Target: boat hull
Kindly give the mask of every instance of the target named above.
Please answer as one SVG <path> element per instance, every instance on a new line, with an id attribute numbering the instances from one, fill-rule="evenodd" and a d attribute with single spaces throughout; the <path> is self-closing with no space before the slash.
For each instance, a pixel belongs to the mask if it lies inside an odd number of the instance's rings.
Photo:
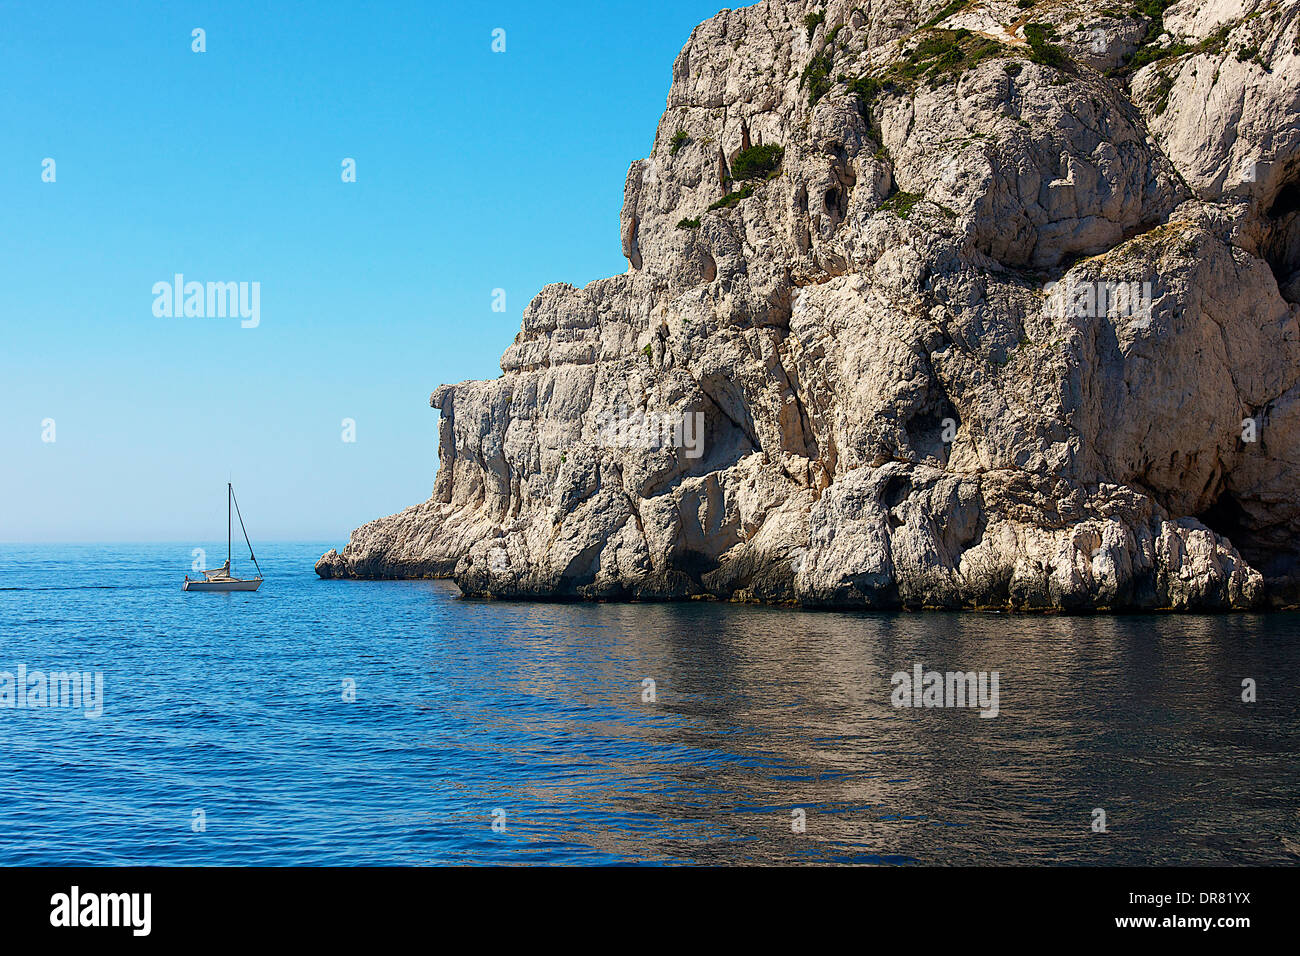
<path id="1" fill-rule="evenodd" d="M 262 583 L 261 577 L 254 579 L 235 579 L 208 581 L 190 580 L 184 581 L 183 590 L 190 591 L 222 592 L 243 591 L 256 591 Z"/>

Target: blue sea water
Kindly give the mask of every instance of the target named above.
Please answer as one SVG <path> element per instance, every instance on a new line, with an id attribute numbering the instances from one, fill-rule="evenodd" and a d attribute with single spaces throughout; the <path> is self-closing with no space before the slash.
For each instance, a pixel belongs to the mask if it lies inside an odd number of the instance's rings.
<path id="1" fill-rule="evenodd" d="M 254 594 L 185 594 L 179 585 L 191 562 L 190 545 L 0 546 L 0 672 L 77 670 L 104 674 L 103 716 L 69 708 L 0 707 L 0 864 L 867 863 L 904 864 L 1288 864 L 1299 849 L 1300 616 L 1082 617 L 814 612 L 716 604 L 539 604 L 463 601 L 452 583 L 318 581 L 311 568 L 326 543 L 265 546 L 259 553 L 267 582 Z M 1000 714 L 988 720 L 972 709 L 894 708 L 890 675 L 919 663 L 927 669 L 998 671 Z M 1255 704 L 1240 699 L 1247 677 L 1258 685 Z M 1093 832 L 1097 809 L 1104 810 L 1107 833 Z"/>

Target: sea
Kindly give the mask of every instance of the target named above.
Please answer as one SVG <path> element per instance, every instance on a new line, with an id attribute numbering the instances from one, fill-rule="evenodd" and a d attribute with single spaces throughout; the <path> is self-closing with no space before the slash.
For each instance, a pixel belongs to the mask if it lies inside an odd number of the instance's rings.
<path id="1" fill-rule="evenodd" d="M 717 603 L 532 603 L 463 599 L 451 581 L 320 581 L 312 564 L 331 542 L 264 545 L 257 554 L 266 578 L 258 593 L 184 593 L 180 584 L 194 561 L 191 544 L 0 545 L 0 865 L 120 865 L 729 864 L 1028 865 L 1294 864 L 1300 855 L 1300 615 L 1068 616 L 798 610 Z M 983 675 L 984 707 L 948 673 Z M 85 674 L 80 702 L 67 681 Z"/>

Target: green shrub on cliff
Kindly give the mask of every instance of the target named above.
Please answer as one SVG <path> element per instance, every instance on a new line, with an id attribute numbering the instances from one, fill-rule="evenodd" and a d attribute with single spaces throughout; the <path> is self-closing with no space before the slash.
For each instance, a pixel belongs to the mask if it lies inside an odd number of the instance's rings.
<path id="1" fill-rule="evenodd" d="M 879 208 L 893 212 L 904 220 L 909 219 L 912 209 L 924 198 L 921 194 L 906 192 L 900 190 L 883 202 Z"/>
<path id="2" fill-rule="evenodd" d="M 725 209 L 735 205 L 746 198 L 753 194 L 754 188 L 752 184 L 745 184 L 740 190 L 728 193 L 721 198 L 710 205 L 709 210 Z"/>
<path id="3" fill-rule="evenodd" d="M 954 14 L 966 6 L 969 0 L 953 0 L 923 24 L 923 27 L 933 27 Z"/>
<path id="4" fill-rule="evenodd" d="M 975 34 L 965 28 L 954 30 L 931 30 L 908 54 L 904 61 L 893 66 L 887 71 L 884 77 L 913 82 L 926 78 L 934 82 L 945 74 L 952 73 L 960 74 L 987 59 L 1007 54 L 1009 50 L 998 41 Z"/>
<path id="5" fill-rule="evenodd" d="M 811 59 L 801 75 L 801 86 L 806 86 L 809 91 L 809 105 L 814 106 L 820 98 L 832 88 L 831 72 L 834 58 L 832 50 L 826 50 Z"/>
<path id="6" fill-rule="evenodd" d="M 775 144 L 768 144 L 749 148 L 738 153 L 731 165 L 731 176 L 737 180 L 753 180 L 769 177 L 779 167 L 784 151 L 782 146 Z"/>
<path id="7" fill-rule="evenodd" d="M 1062 48 L 1057 44 L 1050 42 L 1056 38 L 1054 30 L 1050 25 L 1039 23 L 1026 23 L 1024 29 L 1026 38 L 1030 47 L 1030 61 L 1057 69 L 1063 69 L 1068 66 L 1069 61 Z"/>

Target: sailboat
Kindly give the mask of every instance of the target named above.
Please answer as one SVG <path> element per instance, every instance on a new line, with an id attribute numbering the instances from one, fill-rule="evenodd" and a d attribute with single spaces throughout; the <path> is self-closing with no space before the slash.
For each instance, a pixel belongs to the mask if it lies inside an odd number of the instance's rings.
<path id="1" fill-rule="evenodd" d="M 222 566 L 211 571 L 203 571 L 204 579 L 191 579 L 187 574 L 182 588 L 186 591 L 256 591 L 264 580 L 254 554 L 233 491 L 233 486 L 228 481 L 228 544 L 226 561 Z M 250 556 L 257 570 L 257 577 L 250 579 L 242 579 L 231 576 L 232 505 L 234 510 L 234 514 L 239 516 L 242 531 L 250 552 Z"/>

